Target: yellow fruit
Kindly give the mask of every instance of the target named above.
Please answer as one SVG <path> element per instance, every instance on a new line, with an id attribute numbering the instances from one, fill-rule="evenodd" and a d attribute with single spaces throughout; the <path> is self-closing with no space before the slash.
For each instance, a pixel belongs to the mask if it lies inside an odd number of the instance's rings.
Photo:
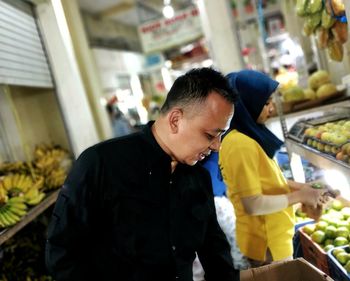
<path id="1" fill-rule="evenodd" d="M 330 78 L 328 72 L 324 70 L 320 70 L 318 71 L 317 71 L 310 76 L 308 80 L 309 88 L 316 90 L 322 85 L 330 82 Z"/>
<path id="2" fill-rule="evenodd" d="M 316 99 L 316 95 L 315 91 L 309 88 L 305 89 L 304 90 L 304 95 L 305 99 L 313 100 Z"/>
<path id="3" fill-rule="evenodd" d="M 283 97 L 283 99 L 285 102 L 294 101 L 303 100 L 304 98 L 304 94 L 303 90 L 299 87 L 295 86 L 288 89 L 282 93 Z"/>
<path id="4" fill-rule="evenodd" d="M 319 98 L 331 96 L 337 93 L 338 92 L 336 86 L 334 84 L 330 83 L 323 84 L 325 85 L 320 86 L 316 93 L 317 98 Z"/>

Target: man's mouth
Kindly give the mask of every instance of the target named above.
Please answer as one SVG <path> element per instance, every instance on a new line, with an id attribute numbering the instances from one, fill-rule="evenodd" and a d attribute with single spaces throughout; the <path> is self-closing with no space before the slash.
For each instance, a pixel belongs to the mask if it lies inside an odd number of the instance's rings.
<path id="1" fill-rule="evenodd" d="M 199 157 L 200 159 L 200 161 L 204 159 L 206 157 L 210 155 L 211 151 L 210 151 L 206 153 L 200 153 Z"/>

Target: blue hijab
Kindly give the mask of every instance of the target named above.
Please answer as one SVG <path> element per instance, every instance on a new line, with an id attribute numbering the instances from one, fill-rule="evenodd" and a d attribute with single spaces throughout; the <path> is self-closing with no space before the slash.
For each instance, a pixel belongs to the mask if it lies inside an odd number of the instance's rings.
<path id="1" fill-rule="evenodd" d="M 230 130 L 235 129 L 258 142 L 265 152 L 270 158 L 273 158 L 275 154 L 280 148 L 282 146 L 283 142 L 276 137 L 271 131 L 267 129 L 265 125 L 259 124 L 256 122 L 267 101 L 276 89 L 278 86 L 278 82 L 270 78 L 266 75 L 260 72 L 251 70 L 241 70 L 243 71 L 229 73 L 227 76 L 228 81 L 231 87 L 240 95 L 235 107 L 235 112 L 230 125 Z"/>

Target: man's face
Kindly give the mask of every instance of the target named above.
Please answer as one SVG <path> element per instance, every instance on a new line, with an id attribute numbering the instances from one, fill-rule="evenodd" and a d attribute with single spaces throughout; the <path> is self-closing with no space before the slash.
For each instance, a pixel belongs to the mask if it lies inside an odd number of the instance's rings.
<path id="1" fill-rule="evenodd" d="M 172 151 L 173 156 L 178 162 L 190 165 L 195 165 L 198 161 L 202 160 L 209 155 L 211 151 L 218 151 L 221 141 L 221 136 L 228 129 L 234 110 L 234 106 L 227 101 L 216 92 L 211 92 L 204 103 L 196 107 L 190 112 L 185 111 L 179 119 L 176 133 L 173 134 Z"/>

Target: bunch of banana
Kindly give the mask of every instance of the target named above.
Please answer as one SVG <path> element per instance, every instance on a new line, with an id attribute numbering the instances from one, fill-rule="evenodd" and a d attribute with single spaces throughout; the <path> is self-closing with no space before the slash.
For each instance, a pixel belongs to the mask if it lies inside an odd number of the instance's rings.
<path id="1" fill-rule="evenodd" d="M 34 152 L 34 156 L 35 160 L 38 160 L 42 158 L 53 158 L 60 162 L 61 161 L 66 158 L 69 158 L 69 153 L 65 150 L 59 146 L 39 145 L 35 148 Z"/>
<path id="2" fill-rule="evenodd" d="M 59 168 L 52 170 L 49 175 L 45 178 L 45 188 L 46 190 L 50 190 L 58 188 L 62 186 L 64 182 L 67 175 L 66 170 L 60 167 Z"/>
<path id="3" fill-rule="evenodd" d="M 4 205 L 0 207 L 0 226 L 1 228 L 5 228 L 13 225 L 20 221 L 23 216 L 27 213 L 27 207 L 25 203 L 24 202 L 24 198 L 22 197 L 13 197 L 9 199 L 8 199 L 7 203 Z"/>
<path id="4" fill-rule="evenodd" d="M 33 182 L 31 177 L 25 174 L 22 174 L 16 173 L 14 174 L 9 174 L 3 177 L 3 179 L 0 183 L 0 187 L 3 187 L 7 192 L 10 197 L 13 197 L 18 196 L 26 192 L 33 186 Z"/>
<path id="5" fill-rule="evenodd" d="M 30 163 L 19 161 L 15 162 L 9 162 L 1 163 L 0 166 L 0 174 L 4 174 L 3 175 L 11 173 L 29 173 L 30 171 Z"/>
<path id="6" fill-rule="evenodd" d="M 36 205 L 41 202 L 44 197 L 45 197 L 45 193 L 41 192 L 36 188 L 31 188 L 29 191 L 24 194 L 24 200 L 26 204 L 31 205 Z"/>
<path id="7" fill-rule="evenodd" d="M 34 183 L 32 187 L 32 188 L 40 190 L 41 189 L 44 187 L 45 179 L 45 177 L 40 175 L 36 177 L 34 181 Z"/>
<path id="8" fill-rule="evenodd" d="M 8 200 L 7 192 L 2 185 L 0 181 L 0 205 L 6 204 Z"/>
<path id="9" fill-rule="evenodd" d="M 59 162 L 54 158 L 49 156 L 45 156 L 36 160 L 35 161 L 34 163 L 38 170 L 39 174 L 46 176 L 51 173 L 51 171 L 58 167 L 59 166 Z"/>
<path id="10" fill-rule="evenodd" d="M 53 149 L 54 147 L 55 146 L 51 145 L 48 144 L 43 143 L 41 144 L 36 145 L 35 149 L 34 150 L 34 158 L 37 159 L 44 157 L 46 155 L 47 151 Z"/>

